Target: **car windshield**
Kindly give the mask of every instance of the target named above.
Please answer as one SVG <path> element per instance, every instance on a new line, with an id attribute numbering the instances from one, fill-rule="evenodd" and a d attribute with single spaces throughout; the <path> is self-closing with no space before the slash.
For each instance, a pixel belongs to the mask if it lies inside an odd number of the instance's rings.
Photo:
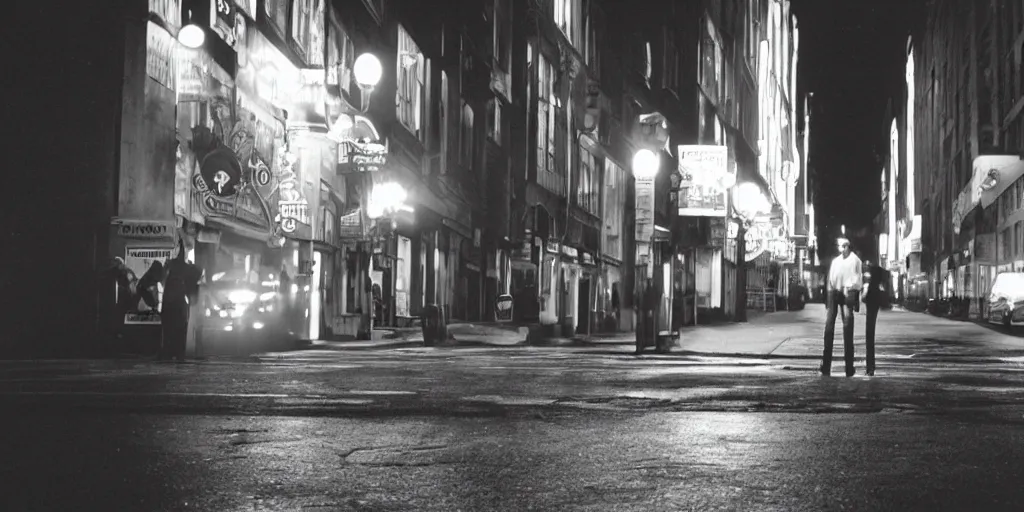
<path id="1" fill-rule="evenodd" d="M 1008 272 L 997 275 L 992 287 L 991 293 L 996 296 L 1004 296 L 1012 300 L 1024 299 L 1024 273 L 1016 272 Z"/>

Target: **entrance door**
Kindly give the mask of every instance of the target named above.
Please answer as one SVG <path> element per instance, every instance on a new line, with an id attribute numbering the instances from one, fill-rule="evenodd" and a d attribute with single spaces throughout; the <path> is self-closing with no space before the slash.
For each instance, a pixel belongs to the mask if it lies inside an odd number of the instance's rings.
<path id="1" fill-rule="evenodd" d="M 577 333 L 588 333 L 590 324 L 590 298 L 591 280 L 588 278 L 579 280 L 579 289 L 577 301 L 577 316 L 578 320 L 577 327 Z"/>

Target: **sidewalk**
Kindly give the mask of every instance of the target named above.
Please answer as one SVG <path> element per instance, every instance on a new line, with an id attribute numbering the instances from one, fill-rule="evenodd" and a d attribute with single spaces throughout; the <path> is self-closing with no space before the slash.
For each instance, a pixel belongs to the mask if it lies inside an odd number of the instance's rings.
<path id="1" fill-rule="evenodd" d="M 806 336 L 819 330 L 820 318 L 824 313 L 820 305 L 810 303 L 806 309 L 799 311 L 784 311 L 767 313 L 757 312 L 748 312 L 748 322 L 738 323 L 719 323 L 685 327 L 680 330 L 680 339 L 672 348 L 673 353 L 690 353 L 706 355 L 723 355 L 768 356 L 786 341 L 792 338 Z M 633 345 L 635 341 L 635 333 L 630 332 L 604 335 L 578 336 L 572 339 L 560 338 L 549 340 L 547 344 L 562 345 Z"/>
<path id="2" fill-rule="evenodd" d="M 509 325 L 486 323 L 453 323 L 448 325 L 449 339 L 437 346 L 497 346 L 501 347 L 523 345 L 527 344 L 528 328 Z M 390 328 L 375 330 L 373 340 L 335 341 L 314 341 L 306 348 L 316 350 L 361 350 L 418 347 L 425 346 L 421 327 L 414 328 Z"/>

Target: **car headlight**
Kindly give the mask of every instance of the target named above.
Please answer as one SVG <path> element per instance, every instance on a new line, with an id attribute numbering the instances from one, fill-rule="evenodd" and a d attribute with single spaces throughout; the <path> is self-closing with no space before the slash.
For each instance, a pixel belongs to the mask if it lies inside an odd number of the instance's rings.
<path id="1" fill-rule="evenodd" d="M 256 292 L 249 290 L 233 290 L 228 295 L 228 300 L 235 304 L 245 304 L 250 303 L 256 300 L 257 296 Z"/>
<path id="2" fill-rule="evenodd" d="M 262 294 L 261 294 L 259 298 L 261 302 L 266 302 L 271 300 L 276 296 L 276 292 L 266 292 Z"/>

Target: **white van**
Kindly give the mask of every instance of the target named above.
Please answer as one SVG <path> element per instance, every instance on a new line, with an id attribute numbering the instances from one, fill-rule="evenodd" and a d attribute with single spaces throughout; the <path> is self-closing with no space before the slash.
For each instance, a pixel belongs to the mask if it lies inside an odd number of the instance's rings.
<path id="1" fill-rule="evenodd" d="M 1024 272 L 1004 272 L 997 275 L 992 284 L 989 297 L 988 320 L 991 323 L 1002 325 L 1008 328 L 1019 325 L 1024 325 Z"/>

